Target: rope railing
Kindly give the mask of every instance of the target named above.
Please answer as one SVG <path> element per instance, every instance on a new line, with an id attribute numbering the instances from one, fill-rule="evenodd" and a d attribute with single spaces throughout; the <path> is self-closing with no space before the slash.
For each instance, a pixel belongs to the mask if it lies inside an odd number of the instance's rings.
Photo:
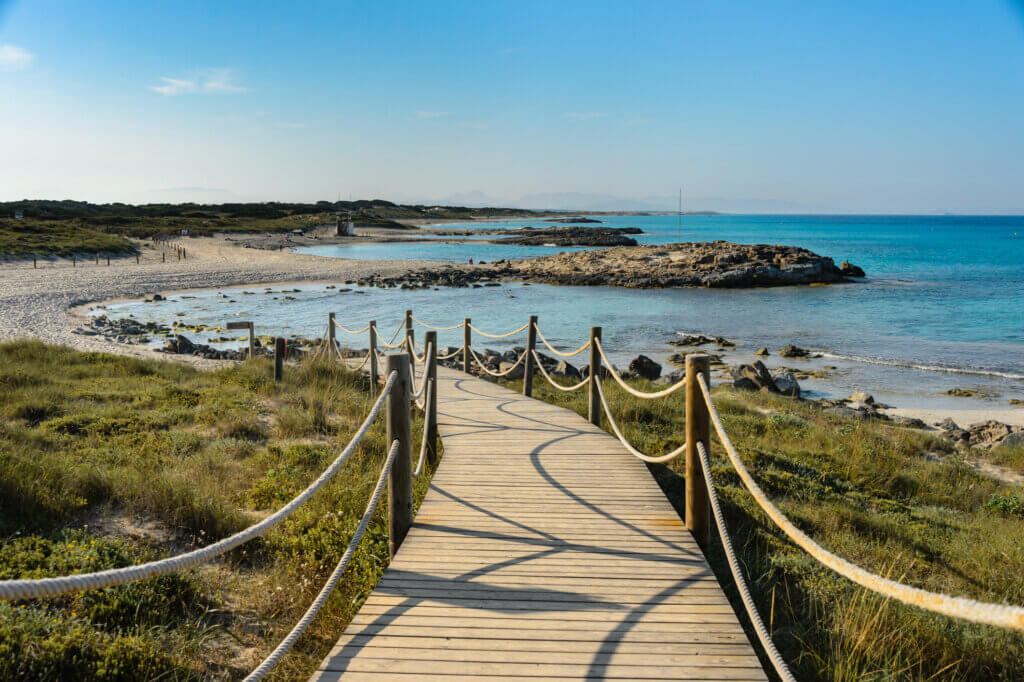
<path id="1" fill-rule="evenodd" d="M 494 339 L 510 337 L 527 329 L 531 325 L 527 323 L 522 326 L 509 332 L 501 334 L 493 334 L 485 332 L 470 324 L 468 325 L 470 329 L 483 336 L 489 338 L 494 338 Z"/>
<path id="2" fill-rule="evenodd" d="M 612 414 L 603 390 L 602 383 L 599 378 L 595 379 L 597 390 L 603 410 L 608 419 L 614 433 L 620 442 L 631 454 L 645 462 L 654 463 L 663 463 L 668 461 L 677 457 L 685 451 L 687 446 L 685 443 L 675 450 L 660 456 L 650 456 L 638 450 L 628 442 L 614 418 Z"/>
<path id="3" fill-rule="evenodd" d="M 588 342 L 574 351 L 566 353 L 558 350 L 551 345 L 543 335 L 538 327 L 536 330 L 537 336 L 548 349 L 551 352 L 558 356 L 566 358 L 575 356 L 590 348 L 590 342 Z"/>
<path id="4" fill-rule="evenodd" d="M 455 357 L 463 352 L 465 346 L 461 346 L 451 353 L 443 355 L 437 355 L 436 358 L 438 360 L 444 360 L 449 359 Z"/>
<path id="5" fill-rule="evenodd" d="M 590 376 L 584 379 L 580 382 L 571 386 L 564 386 L 555 381 L 546 371 L 540 358 L 536 351 L 531 351 L 536 362 L 536 366 L 540 371 L 543 377 L 555 388 L 564 392 L 573 392 L 589 384 L 590 380 Z"/>
<path id="6" fill-rule="evenodd" d="M 600 340 L 595 339 L 596 346 L 604 363 L 609 375 L 625 390 L 630 394 L 641 399 L 655 399 L 668 396 L 674 393 L 686 385 L 686 378 L 685 378 L 665 389 L 655 392 L 642 392 L 628 385 L 624 379 L 618 373 L 606 355 Z"/>
<path id="7" fill-rule="evenodd" d="M 886 597 L 930 611 L 971 621 L 1024 631 L 1024 607 L 986 603 L 966 598 L 951 596 L 905 585 L 870 572 L 824 549 L 788 519 L 768 498 L 758 485 L 739 457 L 725 429 L 712 399 L 706 382 L 701 376 L 697 381 L 709 411 L 711 420 L 730 461 L 749 492 L 761 508 L 792 541 L 821 563 L 853 582 Z"/>
<path id="8" fill-rule="evenodd" d="M 348 334 L 354 335 L 358 335 L 367 332 L 370 328 L 370 324 L 361 329 L 357 330 L 351 330 L 341 325 L 335 321 L 334 326 L 339 330 Z"/>
<path id="9" fill-rule="evenodd" d="M 470 353 L 478 366 L 482 371 L 491 376 L 498 378 L 504 377 L 510 375 L 525 360 L 527 353 L 526 349 L 521 353 L 519 357 L 513 365 L 504 371 L 495 372 L 489 369 L 476 352 L 470 347 Z"/>
<path id="10" fill-rule="evenodd" d="M 428 382 L 428 375 L 427 368 L 424 368 L 420 382 L 419 388 L 414 391 L 413 398 L 418 403 L 420 398 L 422 398 Z M 425 349 L 422 357 L 418 357 L 415 359 L 419 362 L 425 362 L 425 360 L 431 356 L 433 345 L 428 343 Z"/>
<path id="11" fill-rule="evenodd" d="M 392 373 L 364 421 L 342 452 L 315 481 L 283 507 L 260 522 L 208 546 L 175 556 L 132 566 L 90 573 L 40 579 L 0 581 L 0 599 L 11 600 L 47 597 L 73 592 L 124 584 L 181 570 L 206 561 L 225 553 L 261 535 L 285 520 L 329 481 L 347 461 L 368 431 L 397 380 L 397 373 Z"/>
<path id="12" fill-rule="evenodd" d="M 424 402 L 424 421 L 420 452 L 417 464 L 412 474 L 414 478 L 418 478 L 422 472 L 429 447 L 431 434 L 429 426 L 434 415 L 435 403 L 432 399 L 436 391 L 436 381 L 428 381 L 427 391 Z"/>
<path id="13" fill-rule="evenodd" d="M 795 682 L 795 679 L 775 645 L 759 614 L 736 556 L 721 509 L 711 472 L 709 457 L 703 442 L 697 441 L 697 449 L 702 465 L 703 477 L 709 493 L 709 500 L 715 521 L 731 573 L 741 598 L 758 638 L 780 679 L 784 682 Z"/>
<path id="14" fill-rule="evenodd" d="M 343 555 L 327 580 L 324 586 L 300 620 L 264 661 L 245 678 L 245 682 L 256 682 L 268 674 L 293 647 L 297 641 L 320 612 L 347 568 L 374 514 L 386 484 L 400 446 L 399 441 L 395 440 L 392 444 L 369 502 L 351 539 Z"/>
<path id="15" fill-rule="evenodd" d="M 432 325 L 427 323 L 420 320 L 414 316 L 410 316 L 415 322 L 428 329 L 439 331 L 448 331 L 457 329 L 462 328 L 463 324 L 462 323 L 451 326 L 445 327 Z"/>

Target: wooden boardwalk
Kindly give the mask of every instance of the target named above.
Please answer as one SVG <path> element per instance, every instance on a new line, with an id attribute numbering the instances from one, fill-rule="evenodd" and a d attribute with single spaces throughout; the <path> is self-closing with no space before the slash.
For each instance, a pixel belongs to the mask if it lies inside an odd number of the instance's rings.
<path id="1" fill-rule="evenodd" d="M 374 591 L 313 678 L 317 680 L 475 680 L 497 682 L 526 679 L 767 680 L 757 656 L 698 547 L 648 471 L 613 438 L 574 413 L 517 394 L 489 382 L 438 367 L 439 427 L 445 454 L 407 538 Z"/>

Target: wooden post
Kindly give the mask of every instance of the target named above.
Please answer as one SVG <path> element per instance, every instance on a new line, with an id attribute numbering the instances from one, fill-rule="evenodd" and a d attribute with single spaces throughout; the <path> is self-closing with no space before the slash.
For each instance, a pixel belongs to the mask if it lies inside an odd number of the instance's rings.
<path id="1" fill-rule="evenodd" d="M 98 266 L 100 262 L 100 259 L 98 251 L 95 255 L 95 264 Z"/>
<path id="2" fill-rule="evenodd" d="M 370 356 L 369 360 L 370 368 L 371 392 L 375 395 L 378 387 L 379 377 L 377 350 L 377 338 L 376 321 L 372 319 L 369 323 L 369 352 Z"/>
<path id="3" fill-rule="evenodd" d="M 33 254 L 33 265 L 34 269 L 37 268 L 37 258 L 35 254 Z"/>
<path id="4" fill-rule="evenodd" d="M 685 362 L 686 376 L 686 429 L 685 498 L 685 521 L 688 528 L 700 546 L 707 549 L 709 539 L 710 503 L 697 446 L 698 443 L 703 443 L 706 451 L 710 452 L 710 415 L 702 392 L 698 383 L 698 376 L 702 376 L 706 383 L 709 379 L 710 360 L 707 355 L 688 355 Z"/>
<path id="5" fill-rule="evenodd" d="M 255 347 L 254 324 L 252 321 L 237 321 L 233 322 L 229 322 L 225 327 L 229 330 L 245 329 L 248 331 L 249 359 L 253 359 L 255 356 Z"/>
<path id="6" fill-rule="evenodd" d="M 424 400 L 430 395 L 429 404 L 425 404 L 425 418 L 424 427 L 427 431 L 426 439 L 427 443 L 427 456 L 430 463 L 434 464 L 437 460 L 437 402 L 438 398 L 437 373 L 437 331 L 426 331 L 424 341 L 426 356 L 424 363 L 424 380 L 427 384 Z"/>
<path id="7" fill-rule="evenodd" d="M 166 261 L 166 251 L 163 251 L 162 254 L 162 262 L 165 263 Z"/>
<path id="8" fill-rule="evenodd" d="M 139 264 L 140 262 L 140 256 L 137 252 L 135 256 L 136 260 L 136 264 Z"/>
<path id="9" fill-rule="evenodd" d="M 412 377 L 408 354 L 392 353 L 387 356 L 386 374 L 398 371 L 398 377 L 387 399 L 386 424 L 387 435 L 386 446 L 388 450 L 396 439 L 400 444 L 390 474 L 388 484 L 389 510 L 389 553 L 394 557 L 412 524 L 412 514 L 411 416 L 410 412 L 412 388 Z"/>
<path id="10" fill-rule="evenodd" d="M 465 373 L 469 373 L 471 368 L 471 329 L 470 327 L 471 319 L 467 317 L 468 318 L 464 318 L 464 326 L 463 363 L 463 369 Z"/>
<path id="11" fill-rule="evenodd" d="M 72 259 L 73 267 L 76 267 L 77 261 L 76 256 L 77 255 L 73 253 L 72 255 Z"/>
<path id="12" fill-rule="evenodd" d="M 281 381 L 283 376 L 283 364 L 286 351 L 286 340 L 282 337 L 276 337 L 275 342 L 274 369 L 274 377 L 275 381 Z"/>
<path id="13" fill-rule="evenodd" d="M 405 325 L 405 334 L 406 348 L 410 356 L 411 371 L 415 376 L 415 352 L 413 343 L 414 341 L 414 333 L 412 315 L 412 310 L 406 310 L 404 319 Z"/>
<path id="14" fill-rule="evenodd" d="M 523 379 L 523 396 L 532 397 L 532 387 L 535 368 L 534 367 L 534 353 L 536 346 L 537 320 L 538 316 L 534 315 L 529 318 L 528 336 Z"/>
<path id="15" fill-rule="evenodd" d="M 589 385 L 588 414 L 590 423 L 596 426 L 601 427 L 602 417 L 600 399 L 597 383 L 600 379 L 601 367 L 601 360 L 596 341 L 600 341 L 602 327 L 591 327 L 590 334 L 589 363 Z"/>
<path id="16" fill-rule="evenodd" d="M 335 313 L 331 312 L 328 315 L 328 343 L 330 352 L 332 359 L 335 357 L 337 347 L 336 345 L 335 322 Z"/>
<path id="17" fill-rule="evenodd" d="M 110 264 L 110 258 L 108 254 L 106 257 L 106 264 L 109 268 Z"/>

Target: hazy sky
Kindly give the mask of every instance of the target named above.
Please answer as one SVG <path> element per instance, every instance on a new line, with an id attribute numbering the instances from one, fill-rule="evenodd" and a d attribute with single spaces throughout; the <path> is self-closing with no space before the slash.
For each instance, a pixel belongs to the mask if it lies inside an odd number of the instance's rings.
<path id="1" fill-rule="evenodd" d="M 0 1 L 0 199 L 70 198 L 100 201 L 316 200 L 343 197 L 437 201 L 475 191 L 505 202 L 536 194 L 578 193 L 624 197 L 673 197 L 683 184 L 688 208 L 717 208 L 730 201 L 771 200 L 796 210 L 1024 213 L 1024 7 L 1020 0 L 805 2 L 556 2 L 213 2 Z"/>

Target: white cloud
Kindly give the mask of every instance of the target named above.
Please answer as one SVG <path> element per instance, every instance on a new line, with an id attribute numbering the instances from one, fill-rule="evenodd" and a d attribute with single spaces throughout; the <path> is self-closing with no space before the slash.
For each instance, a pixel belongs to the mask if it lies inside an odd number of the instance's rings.
<path id="1" fill-rule="evenodd" d="M 195 82 L 190 80 L 160 77 L 164 84 L 157 86 L 150 86 L 149 89 L 160 94 L 167 96 L 180 94 L 190 92 L 194 92 L 196 88 Z"/>
<path id="2" fill-rule="evenodd" d="M 30 66 L 34 59 L 34 55 L 22 48 L 8 44 L 0 45 L 0 70 L 7 71 L 17 71 L 26 69 Z"/>
<path id="3" fill-rule="evenodd" d="M 416 112 L 416 118 L 423 120 L 427 119 L 431 119 L 440 118 L 448 115 L 448 112 L 440 111 L 425 111 L 421 110 Z"/>
<path id="4" fill-rule="evenodd" d="M 236 83 L 236 75 L 233 69 L 219 68 L 206 70 L 197 77 L 180 78 L 161 77 L 162 85 L 149 86 L 149 89 L 162 95 L 169 96 L 192 93 L 221 94 L 227 94 L 248 92 L 249 88 Z"/>
<path id="5" fill-rule="evenodd" d="M 602 118 L 607 116 L 607 114 L 602 112 L 570 112 L 566 113 L 566 117 L 572 120 L 582 121 L 591 120 Z"/>

